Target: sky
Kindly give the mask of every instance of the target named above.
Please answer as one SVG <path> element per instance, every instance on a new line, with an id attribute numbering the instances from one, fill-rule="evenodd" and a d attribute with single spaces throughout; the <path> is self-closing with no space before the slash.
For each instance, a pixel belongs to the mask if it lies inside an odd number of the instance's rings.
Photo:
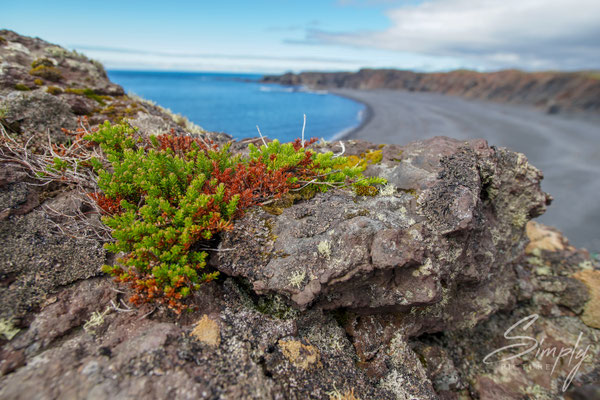
<path id="1" fill-rule="evenodd" d="M 600 0 L 302 0 L 203 1 L 105 0 L 101 2 L 76 1 L 0 0 L 0 26 L 28 36 L 34 36 L 81 52 L 104 63 L 108 69 L 210 71 L 264 73 L 298 72 L 307 70 L 322 71 L 353 71 L 362 68 L 392 68 L 431 72 L 458 69 L 470 69 L 483 71 L 513 68 L 528 70 L 600 70 Z"/>

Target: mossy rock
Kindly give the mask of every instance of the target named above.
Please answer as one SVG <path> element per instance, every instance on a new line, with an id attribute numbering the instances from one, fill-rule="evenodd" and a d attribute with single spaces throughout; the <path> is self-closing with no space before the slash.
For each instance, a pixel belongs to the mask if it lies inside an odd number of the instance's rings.
<path id="1" fill-rule="evenodd" d="M 21 91 L 29 91 L 32 89 L 24 84 L 18 83 L 15 85 L 15 89 Z"/>
<path id="2" fill-rule="evenodd" d="M 53 86 L 49 86 L 48 88 L 47 86 L 46 92 L 53 95 L 57 95 L 63 93 L 63 90 L 59 87 Z"/>
<path id="3" fill-rule="evenodd" d="M 42 78 L 53 82 L 57 82 L 62 79 L 62 75 L 59 69 L 52 66 L 38 65 L 30 70 L 29 73 L 30 75 L 37 76 Z"/>
<path id="4" fill-rule="evenodd" d="M 50 59 L 46 58 L 39 58 L 35 60 L 34 60 L 31 65 L 31 68 L 34 69 L 40 66 L 50 67 L 54 67 L 55 65 Z"/>

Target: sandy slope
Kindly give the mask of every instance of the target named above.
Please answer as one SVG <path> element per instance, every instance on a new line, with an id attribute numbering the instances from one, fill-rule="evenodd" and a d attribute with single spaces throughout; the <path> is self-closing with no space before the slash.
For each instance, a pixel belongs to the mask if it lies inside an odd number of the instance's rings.
<path id="1" fill-rule="evenodd" d="M 361 101 L 369 106 L 369 115 L 366 124 L 347 135 L 348 138 L 358 138 L 380 143 L 405 143 L 409 141 L 441 135 L 462 139 L 481 137 L 487 139 L 490 144 L 507 147 L 525 154 L 531 163 L 543 171 L 544 175 L 543 189 L 556 199 L 545 215 L 539 219 L 545 223 L 558 227 L 575 245 L 585 247 L 591 251 L 600 251 L 600 135 L 600 117 L 586 116 L 549 115 L 537 110 L 527 107 L 466 100 L 456 97 L 430 93 L 420 93 L 386 90 L 365 91 L 346 89 L 340 89 L 333 92 Z"/>

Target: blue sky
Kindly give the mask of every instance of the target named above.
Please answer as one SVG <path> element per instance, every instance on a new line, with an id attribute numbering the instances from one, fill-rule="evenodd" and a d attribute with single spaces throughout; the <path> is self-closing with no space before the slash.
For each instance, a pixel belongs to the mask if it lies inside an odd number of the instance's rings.
<path id="1" fill-rule="evenodd" d="M 99 2 L 30 0 L 26 2 L 7 1 L 2 6 L 0 26 L 26 35 L 35 36 L 80 51 L 103 62 L 109 69 L 156 69 L 254 72 L 276 72 L 310 70 L 354 70 L 364 67 L 386 67 L 431 71 L 465 68 L 484 70 L 507 68 L 538 69 L 600 69 L 600 2 L 596 0 L 427 0 L 359 0 L 199 1 L 108 1 Z"/>

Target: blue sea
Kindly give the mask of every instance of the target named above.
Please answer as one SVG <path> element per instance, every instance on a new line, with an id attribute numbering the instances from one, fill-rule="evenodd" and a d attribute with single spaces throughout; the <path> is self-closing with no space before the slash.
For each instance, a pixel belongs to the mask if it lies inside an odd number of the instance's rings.
<path id="1" fill-rule="evenodd" d="M 158 104 L 186 117 L 206 130 L 228 133 L 238 139 L 258 136 L 256 124 L 264 136 L 284 142 L 292 141 L 301 135 L 304 114 L 308 115 L 305 133 L 306 138 L 314 137 L 330 139 L 359 125 L 364 112 L 365 106 L 352 100 L 322 91 L 309 91 L 301 87 L 288 87 L 272 84 L 264 84 L 259 82 L 262 75 L 248 74 L 126 71 L 108 71 L 109 79 L 119 84 L 129 93 L 133 93 Z"/>

